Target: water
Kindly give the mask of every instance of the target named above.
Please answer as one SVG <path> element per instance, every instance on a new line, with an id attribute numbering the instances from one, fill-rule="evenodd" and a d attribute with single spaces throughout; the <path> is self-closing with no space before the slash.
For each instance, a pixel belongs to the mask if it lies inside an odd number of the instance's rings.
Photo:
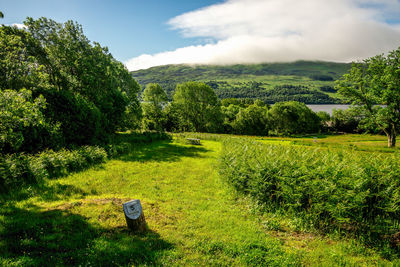
<path id="1" fill-rule="evenodd" d="M 308 104 L 307 106 L 312 110 L 315 112 L 322 111 L 324 111 L 332 115 L 332 110 L 335 109 L 342 109 L 344 110 L 349 108 L 350 106 L 351 105 L 339 104 Z"/>

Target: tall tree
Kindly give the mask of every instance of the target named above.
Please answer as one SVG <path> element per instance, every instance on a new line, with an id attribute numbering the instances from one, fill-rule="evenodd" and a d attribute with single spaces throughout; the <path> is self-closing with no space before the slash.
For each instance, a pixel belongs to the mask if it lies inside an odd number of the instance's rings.
<path id="1" fill-rule="evenodd" d="M 386 134 L 388 141 L 388 147 L 395 147 L 397 134 L 400 129 L 400 47 L 398 49 L 390 52 L 387 56 L 381 55 L 369 58 L 359 63 L 353 63 L 352 67 L 349 72 L 342 77 L 337 83 L 336 87 L 341 95 L 345 97 L 354 105 L 358 105 L 365 109 L 368 119 L 372 121 L 376 126 Z"/>
<path id="2" fill-rule="evenodd" d="M 173 99 L 174 104 L 178 108 L 181 119 L 181 126 L 182 130 L 190 130 L 202 132 L 214 132 L 218 130 L 218 128 L 222 126 L 222 116 L 220 102 L 212 88 L 204 83 L 198 82 L 186 82 L 177 85 Z"/>
<path id="3" fill-rule="evenodd" d="M 90 42 L 84 34 L 80 25 L 71 21 L 64 23 L 58 23 L 50 19 L 42 18 L 36 20 L 29 18 L 23 23 L 29 28 L 23 30 L 7 26 L 0 26 L 0 91 L 9 89 L 19 91 L 24 88 L 30 91 L 33 96 L 25 101 L 30 102 L 42 95 L 46 100 L 46 108 L 41 111 L 47 119 L 59 127 L 61 145 L 76 145 L 91 144 L 106 141 L 111 134 L 125 126 L 128 119 L 140 114 L 140 104 L 137 97 L 140 87 L 123 64 L 115 60 L 105 47 L 101 47 L 98 43 Z M 21 145 L 19 150 L 25 146 Z"/>
<path id="4" fill-rule="evenodd" d="M 144 114 L 143 121 L 143 126 L 145 129 L 161 131 L 163 126 L 164 117 L 163 110 L 163 106 L 167 103 L 168 99 L 167 94 L 159 84 L 155 83 L 148 84 L 143 92 L 142 97 L 143 101 L 144 101 L 142 105 Z"/>
<path id="5" fill-rule="evenodd" d="M 4 14 L 0 11 L 0 18 L 4 18 Z"/>
<path id="6" fill-rule="evenodd" d="M 102 128 L 109 133 L 113 133 L 120 125 L 124 118 L 127 105 L 132 110 L 137 111 L 138 102 L 137 95 L 140 89 L 139 85 L 132 77 L 126 68 L 123 64 L 115 60 L 106 47 L 102 47 L 96 42 L 90 42 L 83 32 L 81 25 L 70 21 L 63 23 L 58 23 L 50 19 L 42 18 L 35 20 L 31 18 L 27 18 L 25 22 L 31 35 L 39 42 L 45 51 L 45 55 L 41 60 L 42 64 L 46 66 L 51 82 L 60 91 L 69 91 L 76 95 L 79 94 L 91 102 L 100 110 L 102 117 Z"/>

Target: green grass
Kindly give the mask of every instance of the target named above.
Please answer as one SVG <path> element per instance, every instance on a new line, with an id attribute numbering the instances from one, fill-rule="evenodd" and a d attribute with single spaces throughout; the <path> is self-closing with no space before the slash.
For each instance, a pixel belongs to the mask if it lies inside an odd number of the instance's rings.
<path id="1" fill-rule="evenodd" d="M 332 148 L 348 149 L 360 151 L 372 152 L 393 153 L 400 150 L 397 148 L 387 148 L 387 137 L 382 135 L 356 134 L 327 135 L 322 134 L 315 135 L 304 136 L 294 137 L 270 137 L 254 138 L 263 143 L 270 144 L 268 143 L 290 145 L 313 146 Z"/>
<path id="2" fill-rule="evenodd" d="M 365 266 L 381 264 L 390 265 L 389 261 L 382 259 L 376 251 L 365 247 L 350 239 L 338 239 L 297 231 L 293 221 L 275 214 L 260 214 L 250 200 L 237 197 L 218 175 L 217 162 L 221 147 L 220 142 L 202 140 L 202 146 L 193 146 L 176 142 L 160 141 L 136 146 L 128 153 L 88 170 L 53 180 L 45 180 L 44 184 L 26 188 L 22 193 L 4 198 L 0 205 L 0 266 L 63 266 L 67 265 L 120 266 L 146 266 L 151 265 L 184 266 L 202 265 L 213 266 L 284 266 L 311 265 L 330 266 L 342 264 Z M 134 234 L 127 230 L 121 203 L 131 199 L 141 199 L 149 230 L 143 234 Z"/>

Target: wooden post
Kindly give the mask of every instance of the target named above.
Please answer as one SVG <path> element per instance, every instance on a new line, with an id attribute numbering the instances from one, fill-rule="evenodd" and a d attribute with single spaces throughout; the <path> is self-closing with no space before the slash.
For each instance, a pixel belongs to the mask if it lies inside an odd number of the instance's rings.
<path id="1" fill-rule="evenodd" d="M 142 232 L 146 230 L 146 224 L 144 215 L 140 201 L 141 200 L 135 199 L 137 200 L 132 200 L 125 203 L 123 203 L 123 208 L 127 224 L 129 229 L 133 231 Z"/>

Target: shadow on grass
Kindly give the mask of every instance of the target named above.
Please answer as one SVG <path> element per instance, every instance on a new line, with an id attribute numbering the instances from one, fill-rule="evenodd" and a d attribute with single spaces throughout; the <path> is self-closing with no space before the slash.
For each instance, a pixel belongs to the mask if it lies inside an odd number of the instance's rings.
<path id="1" fill-rule="evenodd" d="M 15 201 L 20 201 L 29 198 L 33 196 L 40 196 L 40 199 L 44 201 L 51 201 L 64 200 L 72 196 L 76 198 L 83 198 L 88 195 L 96 195 L 97 193 L 94 189 L 88 192 L 78 187 L 72 185 L 55 183 L 57 184 L 50 185 L 46 182 L 43 181 L 39 183 L 31 185 L 28 187 L 23 187 L 18 189 L 15 189 L 7 193 L 0 194 L 0 202 Z"/>
<path id="2" fill-rule="evenodd" d="M 28 209 L 23 209 L 7 204 L 1 204 L 0 209 L 0 265 L 5 266 L 9 265 L 50 266 L 93 266 L 148 265 L 161 265 L 158 260 L 163 252 L 173 248 L 171 244 L 160 238 L 158 234 L 150 230 L 142 234 L 134 234 L 125 228 L 106 229 L 99 226 L 90 224 L 85 217 L 66 210 L 55 209 L 51 210 L 44 210 L 36 206 L 32 206 Z"/>
<path id="3" fill-rule="evenodd" d="M 209 151 L 203 147 L 199 146 L 182 146 L 172 143 L 168 141 L 162 141 L 136 147 L 128 153 L 116 158 L 123 161 L 139 161 L 143 162 L 150 161 L 155 161 L 168 162 L 179 161 L 183 157 L 203 157 L 199 154 Z"/>

